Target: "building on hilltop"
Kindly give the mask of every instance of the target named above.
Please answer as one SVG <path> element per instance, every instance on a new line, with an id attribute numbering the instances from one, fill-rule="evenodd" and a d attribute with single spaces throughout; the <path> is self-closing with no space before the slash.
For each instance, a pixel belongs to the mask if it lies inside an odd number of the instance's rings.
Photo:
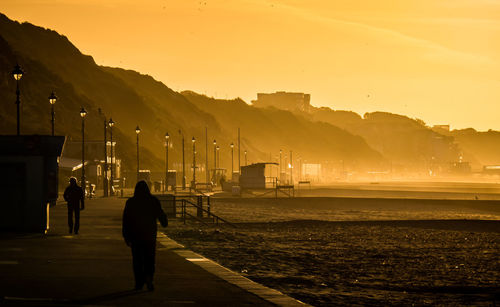
<path id="1" fill-rule="evenodd" d="M 434 124 L 433 129 L 439 130 L 442 130 L 448 132 L 450 131 L 450 125 L 448 124 L 444 125 L 435 125 Z"/>
<path id="2" fill-rule="evenodd" d="M 310 112 L 311 107 L 310 102 L 310 94 L 298 93 L 280 91 L 275 93 L 257 93 L 257 100 L 253 100 L 252 104 L 257 107 L 267 107 L 271 106 L 280 109 L 291 111 L 297 111 Z"/>

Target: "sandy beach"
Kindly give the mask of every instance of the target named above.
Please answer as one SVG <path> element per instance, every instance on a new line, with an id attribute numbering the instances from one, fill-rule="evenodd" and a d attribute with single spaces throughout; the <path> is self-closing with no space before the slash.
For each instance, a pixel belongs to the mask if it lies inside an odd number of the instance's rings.
<path id="1" fill-rule="evenodd" d="M 214 199 L 212 207 L 213 212 L 236 223 L 236 228 L 202 226 L 195 224 L 172 226 L 166 231 L 169 236 L 193 250 L 253 280 L 273 288 L 314 306 L 359 304 L 402 305 L 490 305 L 500 300 L 500 208 L 496 202 L 421 200 L 412 201 L 398 200 L 381 202 L 352 199 L 325 198 L 258 199 L 254 198 Z"/>

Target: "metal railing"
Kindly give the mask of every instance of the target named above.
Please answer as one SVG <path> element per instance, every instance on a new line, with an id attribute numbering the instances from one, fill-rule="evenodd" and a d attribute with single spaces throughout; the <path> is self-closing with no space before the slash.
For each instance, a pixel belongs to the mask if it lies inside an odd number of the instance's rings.
<path id="1" fill-rule="evenodd" d="M 237 227 L 235 225 L 217 215 L 210 212 L 209 197 L 207 197 L 208 201 L 207 209 L 203 208 L 202 204 L 192 202 L 188 199 L 184 198 L 179 199 L 175 199 L 176 204 L 176 208 L 180 208 L 180 213 L 184 224 L 186 224 L 186 218 L 195 219 L 203 224 L 208 225 L 207 221 L 208 220 L 204 219 L 203 213 L 205 213 L 206 217 L 215 224 L 218 225 L 221 223 L 224 223 L 233 227 Z M 188 209 L 196 210 L 196 214 L 191 213 Z M 202 196 L 198 196 L 199 200 Z M 179 202 L 180 206 L 177 205 Z"/>

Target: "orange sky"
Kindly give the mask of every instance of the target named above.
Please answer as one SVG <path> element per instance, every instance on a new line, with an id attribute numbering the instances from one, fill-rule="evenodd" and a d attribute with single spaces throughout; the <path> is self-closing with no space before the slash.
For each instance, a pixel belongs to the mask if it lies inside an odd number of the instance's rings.
<path id="1" fill-rule="evenodd" d="M 240 96 L 248 102 L 256 97 L 256 92 L 295 91 L 310 93 L 313 105 L 353 111 L 360 113 L 381 110 L 421 118 L 429 124 L 451 124 L 453 128 L 473 127 L 480 130 L 500 129 L 500 1 L 494 0 L 363 0 L 208 0 L 204 1 L 180 0 L 84 0 L 2 0 L 1 11 L 12 19 L 29 22 L 53 29 L 67 36 L 83 53 L 92 55 L 98 64 L 133 69 L 153 76 L 176 90 L 190 89 L 220 98 Z"/>

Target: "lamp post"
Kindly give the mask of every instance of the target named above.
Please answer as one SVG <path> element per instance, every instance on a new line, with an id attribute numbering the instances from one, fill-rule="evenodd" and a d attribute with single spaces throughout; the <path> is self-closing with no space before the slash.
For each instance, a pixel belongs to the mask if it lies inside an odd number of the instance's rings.
<path id="1" fill-rule="evenodd" d="M 166 166 L 165 173 L 165 193 L 168 189 L 167 181 L 168 179 L 168 175 L 169 167 L 168 160 L 169 142 L 169 136 L 168 131 L 165 135 L 165 139 L 166 143 L 165 142 L 166 147 L 165 168 Z"/>
<path id="2" fill-rule="evenodd" d="M 206 183 L 207 185 L 209 182 L 209 174 L 208 157 L 208 129 L 209 128 L 205 127 L 205 163 Z"/>
<path id="3" fill-rule="evenodd" d="M 57 100 L 57 97 L 53 91 L 52 92 L 48 98 L 51 106 L 51 135 L 54 136 L 55 117 L 54 106 Z"/>
<path id="4" fill-rule="evenodd" d="M 108 172 L 107 153 L 107 124 L 106 117 L 104 117 L 104 126 L 103 124 L 104 130 L 104 161 L 103 180 L 103 195 L 104 197 L 108 197 L 108 184 L 107 180 L 108 180 L 107 176 Z"/>
<path id="5" fill-rule="evenodd" d="M 244 151 L 245 162 L 245 166 L 247 166 L 247 150 Z"/>
<path id="6" fill-rule="evenodd" d="M 141 131 L 139 127 L 140 126 L 136 126 L 135 133 L 136 131 L 136 137 L 137 155 L 137 183 L 139 180 L 140 165 L 139 162 L 139 135 Z"/>
<path id="7" fill-rule="evenodd" d="M 109 121 L 108 120 L 108 125 L 110 128 L 110 144 L 111 142 L 110 151 L 110 186 L 110 195 L 114 195 L 114 189 L 113 191 L 114 184 L 114 180 L 113 176 L 114 170 L 113 171 L 114 166 L 113 159 L 113 136 L 112 129 L 115 123 L 112 119 L 111 117 Z"/>
<path id="8" fill-rule="evenodd" d="M 217 144 L 215 139 L 213 140 L 214 150 L 214 173 L 213 177 L 215 182 L 216 182 L 217 163 L 217 149 L 216 144 Z"/>
<path id="9" fill-rule="evenodd" d="M 82 119 L 82 167 L 81 180 L 81 184 L 83 192 L 84 198 L 85 196 L 85 191 L 86 187 L 85 178 L 85 140 L 84 136 L 85 136 L 84 132 L 85 124 L 85 116 L 87 115 L 87 111 L 82 107 L 81 106 L 80 115 Z"/>
<path id="10" fill-rule="evenodd" d="M 193 150 L 193 179 L 192 184 L 193 182 L 193 187 L 195 190 L 196 186 L 196 152 L 195 141 L 196 143 L 195 137 L 192 138 Z"/>
<path id="11" fill-rule="evenodd" d="M 220 168 L 220 151 L 219 153 L 220 148 L 217 144 L 216 148 L 217 154 L 217 159 L 216 168 Z"/>
<path id="12" fill-rule="evenodd" d="M 184 191 L 186 188 L 186 184 L 185 167 L 185 147 L 184 136 L 180 129 L 179 132 L 182 136 L 182 187 Z"/>
<path id="13" fill-rule="evenodd" d="M 20 98 L 19 81 L 22 77 L 24 73 L 23 71 L 17 63 L 12 72 L 13 77 L 16 81 L 16 99 L 17 119 L 17 134 L 19 137 L 20 133 Z"/>
<path id="14" fill-rule="evenodd" d="M 232 163 L 231 168 L 232 172 L 231 177 L 232 178 L 234 171 L 234 144 L 232 143 L 230 144 L 231 150 L 231 165 Z"/>
<path id="15" fill-rule="evenodd" d="M 282 151 L 280 148 L 279 163 L 279 172 L 278 177 L 279 181 L 281 179 L 282 167 Z"/>

